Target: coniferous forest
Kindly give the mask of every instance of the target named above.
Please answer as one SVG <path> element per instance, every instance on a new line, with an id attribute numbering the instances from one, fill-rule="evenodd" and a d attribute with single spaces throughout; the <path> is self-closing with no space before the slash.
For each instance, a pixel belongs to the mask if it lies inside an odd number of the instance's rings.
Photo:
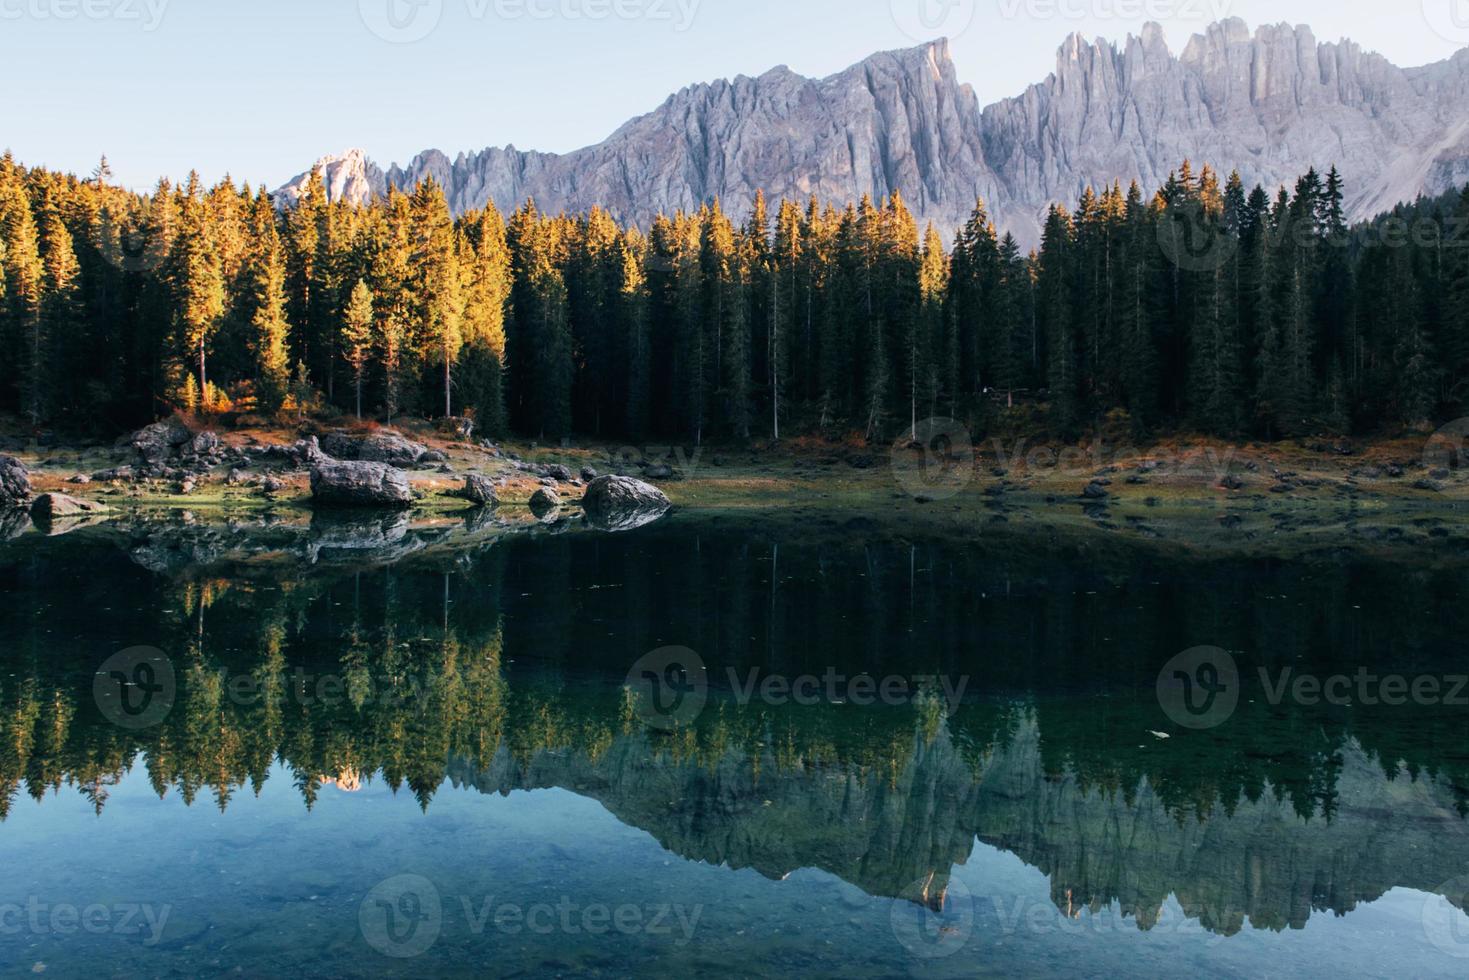
<path id="1" fill-rule="evenodd" d="M 1469 191 L 1404 206 L 1365 225 L 1347 226 L 1342 178 L 1313 171 L 1275 193 L 1183 164 L 1162 188 L 1086 190 L 1074 211 L 1052 207 L 1038 251 L 1027 254 L 988 218 L 981 202 L 963 229 L 919 229 L 901 198 L 845 204 L 758 200 L 749 215 L 726 215 L 718 203 L 659 219 L 646 231 L 622 226 L 606 212 L 549 216 L 528 202 L 506 218 L 491 205 L 455 218 L 434 182 L 362 207 L 329 201 L 318 173 L 298 207 L 282 211 L 262 188 L 161 183 L 147 196 L 114 186 L 105 161 L 87 178 L 22 167 L 7 154 L 0 162 L 0 407 L 39 427 L 117 431 L 173 410 L 274 416 L 313 409 L 387 420 L 402 416 L 473 416 L 481 432 L 544 438 L 742 440 L 814 432 L 891 440 L 929 416 L 957 417 L 979 434 L 1017 410 L 1057 437 L 1078 437 L 1108 418 L 1141 436 L 1186 429 L 1226 438 L 1380 434 L 1469 415 Z"/>

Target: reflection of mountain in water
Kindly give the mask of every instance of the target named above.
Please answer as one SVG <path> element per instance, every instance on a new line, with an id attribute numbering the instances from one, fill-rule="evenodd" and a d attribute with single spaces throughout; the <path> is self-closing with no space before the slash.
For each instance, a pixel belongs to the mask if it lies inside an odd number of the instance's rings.
<path id="1" fill-rule="evenodd" d="M 1129 793 L 1084 784 L 1072 774 L 1049 774 L 1042 763 L 1042 732 L 1029 712 L 977 774 L 944 729 L 931 743 L 918 742 L 909 763 L 887 775 L 819 764 L 786 771 L 763 759 L 732 752 L 711 765 L 697 760 L 676 762 L 639 737 L 618 740 L 599 760 L 564 752 L 544 752 L 522 766 L 505 750 L 482 772 L 464 761 L 449 768 L 456 784 L 494 792 L 557 787 L 597 799 L 623 822 L 647 831 L 671 851 L 692 860 L 755 870 L 776 880 L 799 868 L 821 868 L 877 896 L 911 897 L 914 882 L 945 878 L 953 866 L 967 861 L 976 839 L 1015 854 L 1051 877 L 1052 898 L 1060 909 L 1118 905 L 1144 929 L 1153 925 L 1170 894 L 1209 930 L 1232 935 L 1249 923 L 1259 929 L 1302 928 L 1313 912 L 1344 914 L 1398 886 L 1431 892 L 1469 859 L 1469 824 L 1459 815 L 1451 789 L 1438 779 L 1391 778 L 1352 740 L 1341 748 L 1337 812 L 1302 817 L 1289 799 L 1272 791 L 1197 814 L 1179 814 L 1143 781 Z"/>
<path id="2" fill-rule="evenodd" d="M 1090 565 L 1076 553 L 996 553 L 979 542 L 784 541 L 666 525 L 627 535 L 502 535 L 488 527 L 483 548 L 447 548 L 440 529 L 363 518 L 260 533 L 223 529 L 71 535 L 0 555 L 0 784 L 0 821 L 17 796 L 74 787 L 105 816 L 109 789 L 140 764 L 157 791 L 227 809 L 236 793 L 258 791 L 279 759 L 306 802 L 376 779 L 430 807 L 447 779 L 491 793 L 554 786 L 587 796 L 683 857 L 777 876 L 819 867 L 875 895 L 897 896 L 969 859 L 976 839 L 1013 853 L 1048 875 L 1061 909 L 1114 902 L 1146 927 L 1171 893 L 1211 930 L 1299 927 L 1315 909 L 1344 913 L 1398 885 L 1429 891 L 1469 866 L 1465 737 L 1459 713 L 1416 709 L 1319 711 L 1248 705 L 1223 729 L 1155 741 L 1148 731 L 1166 724 L 1151 692 L 1158 668 L 1177 651 L 1205 640 L 1255 654 L 1257 662 L 1405 670 L 1460 650 L 1466 575 L 1452 570 L 1419 573 L 1362 562 L 1309 567 L 1250 561 Z M 694 728 L 651 738 L 635 721 L 621 683 L 632 660 L 669 641 L 696 646 L 709 662 L 795 674 L 835 661 L 844 672 L 966 673 L 976 695 L 950 714 L 930 701 L 896 708 L 736 706 L 722 690 Z M 94 669 L 123 642 L 165 649 L 178 677 L 177 704 L 160 727 L 134 732 L 109 723 L 91 696 Z M 241 678 L 255 697 L 230 694 Z"/>

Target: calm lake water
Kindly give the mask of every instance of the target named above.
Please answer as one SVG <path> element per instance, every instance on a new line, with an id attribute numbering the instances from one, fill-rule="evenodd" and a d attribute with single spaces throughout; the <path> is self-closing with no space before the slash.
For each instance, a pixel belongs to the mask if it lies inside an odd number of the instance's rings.
<path id="1" fill-rule="evenodd" d="M 845 976 L 1465 976 L 1469 959 L 1469 689 L 1462 691 L 1469 568 L 1424 568 L 1400 557 L 1218 558 L 1082 539 L 906 540 L 859 519 L 766 523 L 683 514 L 616 536 L 572 527 L 506 535 L 485 523 L 415 528 L 399 517 L 319 519 L 307 525 L 208 525 L 177 515 L 134 526 L 15 537 L 0 554 L 0 974 L 61 976 L 798 975 Z M 1393 677 L 1418 686 L 1413 697 L 1394 696 Z"/>

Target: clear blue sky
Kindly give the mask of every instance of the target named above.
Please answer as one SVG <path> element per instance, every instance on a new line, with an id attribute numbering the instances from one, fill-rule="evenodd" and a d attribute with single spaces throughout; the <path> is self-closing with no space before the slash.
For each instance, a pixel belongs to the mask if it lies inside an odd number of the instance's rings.
<path id="1" fill-rule="evenodd" d="M 325 154 L 360 145 L 384 166 L 432 146 L 452 153 L 497 144 L 564 152 L 600 140 L 629 117 L 652 109 L 682 85 L 787 65 L 804 74 L 828 75 L 876 51 L 916 44 L 922 35 L 952 34 L 960 78 L 973 83 L 983 103 L 1018 92 L 1053 69 L 1056 48 L 1071 31 L 1118 40 L 1157 13 L 1175 50 L 1219 12 L 1243 17 L 1253 27 L 1266 20 L 1309 23 L 1322 41 L 1348 36 L 1406 66 L 1443 59 L 1469 39 L 1469 24 L 1435 31 L 1418 7 L 1466 3 L 1461 0 L 879 0 L 0 0 L 0 81 L 8 95 L 0 112 L 0 143 L 26 162 L 86 173 L 106 151 L 120 181 L 141 189 L 196 168 L 211 182 L 224 174 L 274 187 Z"/>

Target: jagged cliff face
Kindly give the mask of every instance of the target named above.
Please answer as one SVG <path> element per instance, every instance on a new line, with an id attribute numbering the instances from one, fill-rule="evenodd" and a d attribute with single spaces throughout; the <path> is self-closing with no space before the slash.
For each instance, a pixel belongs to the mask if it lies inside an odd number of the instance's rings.
<path id="1" fill-rule="evenodd" d="M 503 749 L 484 772 L 464 761 L 450 767 L 453 782 L 492 793 L 559 787 L 597 800 L 622 822 L 652 834 L 662 846 L 690 860 L 755 870 L 775 880 L 801 868 L 820 868 L 877 896 L 913 898 L 915 882 L 946 881 L 954 866 L 968 861 L 976 840 L 1014 854 L 1048 875 L 1057 908 L 1104 908 L 1114 902 L 1143 929 L 1154 925 L 1170 895 L 1209 931 L 1230 936 L 1246 927 L 1277 930 L 1303 927 L 1313 912 L 1347 913 L 1397 887 L 1433 892 L 1469 857 L 1469 822 L 1458 814 L 1451 787 L 1442 779 L 1399 771 L 1392 777 L 1353 741 L 1342 747 L 1336 812 L 1302 816 L 1285 795 L 1269 789 L 1257 800 L 1217 801 L 1200 813 L 1181 813 L 1166 804 L 1146 780 L 1122 790 L 1087 786 L 1074 774 L 1047 771 L 1038 722 L 1031 716 L 977 768 L 964 758 L 944 730 L 929 744 L 919 743 L 901 772 L 860 774 L 845 766 L 807 766 L 783 771 L 770 756 L 757 760 L 733 751 L 715 766 L 673 761 L 642 737 L 620 738 L 595 761 L 573 752 L 541 752 L 524 766 Z"/>
<path id="2" fill-rule="evenodd" d="M 1184 158 L 1240 172 L 1246 181 L 1271 188 L 1291 182 L 1308 168 L 1337 166 L 1347 179 L 1352 216 L 1365 218 L 1422 192 L 1437 193 L 1469 179 L 1469 50 L 1425 68 L 1402 69 L 1350 42 L 1318 44 L 1308 27 L 1269 26 L 1252 33 L 1236 18 L 1214 25 L 1174 55 L 1155 24 L 1120 45 L 1073 36 L 1060 48 L 1056 73 L 1018 96 L 981 109 L 971 88 L 959 82 L 946 42 L 877 55 L 827 80 L 806 79 L 786 69 L 683 89 L 655 111 L 626 124 L 603 143 L 561 156 L 497 147 L 451 159 L 435 149 L 384 172 L 358 151 L 322 160 L 329 190 L 338 199 L 361 201 L 431 176 L 444 185 L 456 213 L 493 201 L 510 208 L 532 196 L 544 211 L 581 211 L 600 204 L 620 219 L 645 226 L 658 214 L 720 198 L 728 210 L 744 211 L 759 188 L 772 197 L 817 195 L 840 202 L 901 191 L 918 217 L 949 231 L 959 226 L 982 195 L 999 225 L 1034 246 L 1045 210 L 1054 200 L 1071 205 L 1086 185 L 1136 178 L 1150 191 Z M 283 202 L 296 201 L 306 178 L 303 174 L 280 191 Z"/>
<path id="3" fill-rule="evenodd" d="M 1072 36 L 1059 52 L 1056 73 L 1020 96 L 986 108 L 982 117 L 987 161 L 1007 187 L 999 210 L 1015 221 L 1032 221 L 1049 200 L 1073 201 L 1085 185 L 1114 177 L 1139 179 L 1146 190 L 1161 185 L 1182 159 L 1211 164 L 1224 172 L 1237 168 L 1248 185 L 1259 183 L 1270 189 L 1292 182 L 1309 167 L 1338 167 L 1347 179 L 1352 215 L 1365 218 L 1425 192 L 1439 193 L 1469 174 L 1469 50 L 1450 61 L 1419 69 L 1402 69 L 1350 42 L 1318 44 L 1308 27 L 1266 26 L 1252 34 L 1235 18 L 1192 38 L 1180 57 L 1173 56 L 1156 24 L 1117 47 Z"/>

